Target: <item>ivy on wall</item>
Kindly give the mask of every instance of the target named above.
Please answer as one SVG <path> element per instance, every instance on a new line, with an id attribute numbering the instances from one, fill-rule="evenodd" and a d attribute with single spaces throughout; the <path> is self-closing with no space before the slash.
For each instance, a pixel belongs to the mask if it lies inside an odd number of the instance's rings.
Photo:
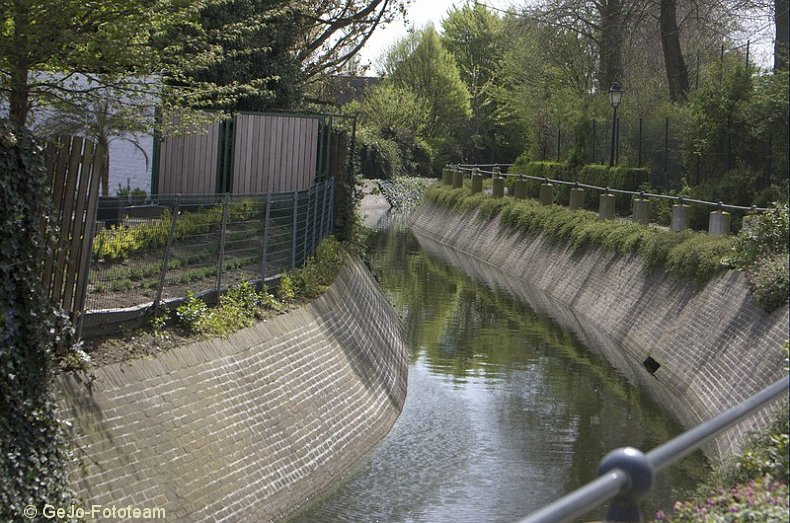
<path id="1" fill-rule="evenodd" d="M 41 282 L 41 262 L 46 254 L 46 233 L 42 226 L 42 217 L 48 216 L 46 178 L 42 151 L 27 135 L 15 135 L 0 128 L 0 264 L 0 402 L 0 521 L 29 521 L 31 506 L 41 515 L 44 504 L 67 508 L 74 502 L 75 496 L 68 486 L 66 461 L 68 457 L 65 434 L 56 416 L 56 407 L 52 387 L 56 352 L 67 353 L 74 333 L 67 316 L 50 303 Z"/>

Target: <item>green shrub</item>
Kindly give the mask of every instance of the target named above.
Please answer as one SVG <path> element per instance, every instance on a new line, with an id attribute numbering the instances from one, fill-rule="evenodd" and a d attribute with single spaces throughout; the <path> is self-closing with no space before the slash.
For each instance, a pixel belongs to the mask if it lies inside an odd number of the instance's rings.
<path id="1" fill-rule="evenodd" d="M 747 268 L 759 258 L 788 251 L 788 238 L 790 234 L 790 221 L 788 213 L 788 205 L 784 203 L 776 203 L 765 212 L 758 216 L 750 217 L 739 232 L 734 246 L 733 263 L 740 268 Z"/>
<path id="2" fill-rule="evenodd" d="M 188 331 L 194 334 L 205 334 L 219 336 L 225 336 L 240 329 L 252 326 L 263 303 L 271 306 L 277 310 L 277 305 L 272 303 L 273 297 L 267 293 L 258 293 L 253 286 L 247 282 L 243 282 L 239 285 L 230 289 L 219 298 L 217 307 L 209 308 L 206 303 L 189 292 L 184 303 L 176 309 L 176 318 Z"/>
<path id="3" fill-rule="evenodd" d="M 473 195 L 466 189 L 453 189 L 446 186 L 436 185 L 427 191 L 426 198 L 456 212 L 471 212 L 479 209 L 478 220 L 499 215 L 502 225 L 523 234 L 543 234 L 556 243 L 568 242 L 576 252 L 588 246 L 604 248 L 624 255 L 639 254 L 647 271 L 662 268 L 674 276 L 694 279 L 699 282 L 705 282 L 721 270 L 727 267 L 727 255 L 731 253 L 734 240 L 730 237 L 713 237 L 706 234 L 690 231 L 675 233 L 626 221 L 610 220 L 601 222 L 594 213 L 555 206 L 544 206 L 533 200 L 495 199 L 482 194 Z"/>
<path id="4" fill-rule="evenodd" d="M 787 303 L 790 290 L 788 271 L 788 252 L 771 255 L 758 259 L 748 273 L 749 281 L 753 296 L 760 306 L 767 312 L 771 312 Z"/>
<path id="5" fill-rule="evenodd" d="M 194 296 L 194 292 L 187 292 L 186 301 L 176 309 L 176 317 L 181 324 L 191 332 L 196 333 L 204 332 L 204 327 L 209 308 L 204 301 Z"/>
<path id="6" fill-rule="evenodd" d="M 293 300 L 296 296 L 295 288 L 293 279 L 291 275 L 285 273 L 280 280 L 277 290 L 277 296 L 280 301 L 284 302 L 288 302 Z"/>

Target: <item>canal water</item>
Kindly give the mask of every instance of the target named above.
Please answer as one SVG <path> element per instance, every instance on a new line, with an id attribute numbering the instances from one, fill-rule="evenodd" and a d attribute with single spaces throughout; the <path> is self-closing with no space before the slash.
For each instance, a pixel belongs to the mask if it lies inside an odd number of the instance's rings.
<path id="1" fill-rule="evenodd" d="M 600 458 L 614 448 L 630 445 L 647 451 L 683 431 L 679 426 L 592 350 L 514 297 L 506 289 L 490 288 L 424 251 L 415 237 L 398 221 L 376 233 L 371 269 L 405 323 L 411 354 L 407 400 L 402 413 L 388 436 L 327 496 L 310 504 L 290 522 L 510 522 L 521 518 L 592 479 Z M 647 516 L 670 508 L 680 489 L 690 489 L 710 470 L 699 453 L 659 475 L 653 494 L 644 503 Z M 603 518 L 601 509 L 591 512 L 586 521 Z"/>

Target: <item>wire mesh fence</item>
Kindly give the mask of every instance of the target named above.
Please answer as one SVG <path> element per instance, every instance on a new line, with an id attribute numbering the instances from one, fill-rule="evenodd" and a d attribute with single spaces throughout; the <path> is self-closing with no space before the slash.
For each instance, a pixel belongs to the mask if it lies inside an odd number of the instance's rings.
<path id="1" fill-rule="evenodd" d="M 88 279 L 87 310 L 101 310 L 153 305 L 172 298 L 235 286 L 243 281 L 262 280 L 303 265 L 315 251 L 318 244 L 331 230 L 332 208 L 334 196 L 333 180 L 318 182 L 306 191 L 252 195 L 158 195 L 150 205 L 118 208 L 118 216 L 108 219 L 114 225 L 99 230 L 95 237 Z"/>

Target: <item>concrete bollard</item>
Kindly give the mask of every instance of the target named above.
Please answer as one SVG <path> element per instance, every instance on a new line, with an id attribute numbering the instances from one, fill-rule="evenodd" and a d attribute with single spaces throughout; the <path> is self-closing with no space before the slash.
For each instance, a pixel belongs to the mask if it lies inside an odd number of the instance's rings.
<path id="1" fill-rule="evenodd" d="M 445 168 L 442 172 L 442 184 L 447 186 L 451 186 L 452 184 L 453 175 L 453 171 L 449 168 Z"/>
<path id="2" fill-rule="evenodd" d="M 650 201 L 645 198 L 635 198 L 633 201 L 633 210 L 632 221 L 641 224 L 648 224 L 650 221 Z"/>
<path id="3" fill-rule="evenodd" d="M 460 170 L 456 170 L 453 172 L 452 183 L 452 187 L 456 189 L 461 188 L 463 185 L 463 178 L 464 180 L 463 172 Z"/>
<path id="4" fill-rule="evenodd" d="M 514 197 L 517 199 L 526 199 L 527 195 L 527 179 L 520 178 L 515 182 L 515 186 Z"/>
<path id="5" fill-rule="evenodd" d="M 542 205 L 552 205 L 554 202 L 554 185 L 548 182 L 545 182 L 540 185 L 539 200 Z"/>
<path id="6" fill-rule="evenodd" d="M 585 193 L 584 189 L 578 187 L 570 189 L 569 208 L 573 210 L 580 209 L 584 207 L 584 203 Z"/>
<path id="7" fill-rule="evenodd" d="M 494 197 L 504 197 L 504 187 L 505 177 L 497 177 L 493 179 L 493 189 L 492 193 Z"/>
<path id="8" fill-rule="evenodd" d="M 615 216 L 615 196 L 609 193 L 601 194 L 599 201 L 599 219 L 605 220 L 606 219 L 613 219 Z"/>
<path id="9" fill-rule="evenodd" d="M 680 199 L 680 203 L 673 205 L 671 213 L 671 223 L 670 228 L 672 232 L 679 232 L 689 227 L 689 219 L 688 212 L 689 206 L 682 203 Z"/>
<path id="10" fill-rule="evenodd" d="M 717 210 L 710 213 L 709 218 L 709 226 L 708 231 L 709 235 L 714 236 L 728 235 L 731 231 L 731 214 L 722 210 Z"/>
<path id="11" fill-rule="evenodd" d="M 483 176 L 481 175 L 476 170 L 472 173 L 471 180 L 471 190 L 472 194 L 482 193 L 483 181 Z"/>

